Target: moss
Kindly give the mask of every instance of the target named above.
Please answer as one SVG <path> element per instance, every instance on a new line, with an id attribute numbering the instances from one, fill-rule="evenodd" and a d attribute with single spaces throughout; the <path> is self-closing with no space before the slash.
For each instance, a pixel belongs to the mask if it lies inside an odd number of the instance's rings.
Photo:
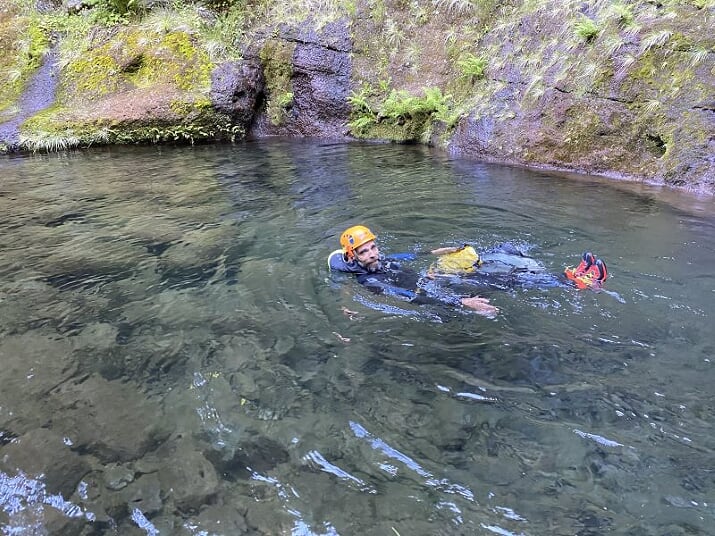
<path id="1" fill-rule="evenodd" d="M 28 29 L 28 33 L 30 40 L 29 48 L 27 53 L 28 57 L 28 68 L 32 70 L 36 69 L 41 65 L 43 57 L 49 49 L 50 43 L 49 37 L 41 27 L 38 19 L 33 18 Z"/>
<path id="2" fill-rule="evenodd" d="M 287 111 L 293 103 L 293 97 L 292 86 L 294 43 L 290 43 L 280 40 L 268 40 L 261 49 L 259 54 L 262 64 L 268 92 L 267 114 L 272 124 L 277 125 L 283 124 Z"/>
<path id="3" fill-rule="evenodd" d="M 175 121 L 160 120 L 140 121 L 98 120 L 85 122 L 67 119 L 70 115 L 66 109 L 56 106 L 37 114 L 22 125 L 20 143 L 23 148 L 32 151 L 53 151 L 76 147 L 88 147 L 93 145 L 114 144 L 163 143 L 194 143 L 200 141 L 235 140 L 245 137 L 245 129 L 232 123 L 228 117 L 205 107 L 205 101 L 199 99 L 196 103 L 177 102 L 171 104 L 186 115 Z"/>
<path id="4" fill-rule="evenodd" d="M 109 40 L 99 46 L 89 49 L 79 58 L 69 63 L 66 70 L 65 86 L 68 94 L 78 90 L 86 97 L 95 98 L 124 88 L 139 87 L 148 87 L 159 84 L 170 84 L 182 90 L 195 90 L 207 92 L 210 86 L 210 75 L 213 65 L 205 52 L 196 46 L 186 32 L 175 31 L 164 34 L 151 33 L 142 28 L 128 28 L 122 30 Z"/>
<path id="5" fill-rule="evenodd" d="M 174 83 L 179 89 L 195 89 L 206 90 L 210 85 L 210 74 L 213 66 L 207 54 L 195 45 L 187 33 L 175 31 L 168 33 L 160 43 L 160 49 L 166 49 L 173 59 L 171 76 Z"/>
<path id="6" fill-rule="evenodd" d="M 649 51 L 640 57 L 638 60 L 637 68 L 631 71 L 630 77 L 639 80 L 643 80 L 650 81 L 658 71 L 659 69 L 656 63 L 656 58 L 653 52 Z"/>
<path id="7" fill-rule="evenodd" d="M 97 54 L 87 58 L 81 58 L 67 66 L 67 71 L 75 81 L 74 88 L 84 93 L 86 97 L 94 98 L 117 90 L 120 82 L 117 76 L 120 71 L 119 64 L 110 56 Z"/>
<path id="8" fill-rule="evenodd" d="M 0 112 L 11 109 L 19 97 L 25 85 L 32 74 L 41 64 L 43 58 L 50 46 L 50 41 L 48 35 L 43 29 L 37 16 L 21 16 L 10 7 L 0 10 L 0 67 L 0 74 L 2 81 L 0 85 Z"/>
<path id="9" fill-rule="evenodd" d="M 580 157 L 589 153 L 594 147 L 594 139 L 602 123 L 600 116 L 594 111 L 589 108 L 587 103 L 581 106 L 575 106 L 570 109 L 567 114 L 568 118 L 565 124 L 562 128 L 563 136 L 561 140 L 563 144 L 560 157 L 564 162 L 574 162 Z"/>

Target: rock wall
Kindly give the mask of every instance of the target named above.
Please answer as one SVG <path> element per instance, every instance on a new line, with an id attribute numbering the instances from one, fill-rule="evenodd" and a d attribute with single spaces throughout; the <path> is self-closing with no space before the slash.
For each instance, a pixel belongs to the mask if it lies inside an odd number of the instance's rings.
<path id="1" fill-rule="evenodd" d="M 85 53 L 62 63 L 55 107 L 19 125 L 20 144 L 31 151 L 106 143 L 179 142 L 270 136 L 304 136 L 337 139 L 360 138 L 431 143 L 456 155 L 532 166 L 556 168 L 664 184 L 710 194 L 715 192 L 715 39 L 709 31 L 715 11 L 712 0 L 614 3 L 541 0 L 527 3 L 380 0 L 350 4 L 328 13 L 328 22 L 304 8 L 288 22 L 276 22 L 273 11 L 243 30 L 240 60 L 213 60 L 196 30 L 159 31 L 150 26 L 128 26 L 94 31 L 87 36 Z M 19 136 L 4 129 L 5 142 Z"/>

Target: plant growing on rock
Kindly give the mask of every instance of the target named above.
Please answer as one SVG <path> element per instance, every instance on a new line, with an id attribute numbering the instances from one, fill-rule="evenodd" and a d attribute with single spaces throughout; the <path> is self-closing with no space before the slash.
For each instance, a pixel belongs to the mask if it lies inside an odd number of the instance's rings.
<path id="1" fill-rule="evenodd" d="M 477 1 L 473 0 L 435 0 L 436 7 L 447 10 L 447 11 L 462 15 L 474 12 L 477 8 Z"/>
<path id="2" fill-rule="evenodd" d="M 137 15 L 141 11 L 142 7 L 138 0 L 85 0 L 85 4 L 95 8 L 99 20 L 105 18 L 107 23 L 118 22 L 126 22 L 126 18 L 133 15 Z"/>
<path id="3" fill-rule="evenodd" d="M 226 11 L 232 8 L 232 7 L 239 2 L 236 0 L 204 0 L 204 4 L 209 8 L 216 11 Z"/>
<path id="4" fill-rule="evenodd" d="M 669 30 L 661 30 L 649 34 L 641 43 L 640 49 L 640 53 L 643 54 L 652 48 L 658 48 L 664 46 L 672 36 L 673 32 Z"/>
<path id="5" fill-rule="evenodd" d="M 600 33 L 600 29 L 596 23 L 592 20 L 586 17 L 583 17 L 575 24 L 574 29 L 575 34 L 580 38 L 587 42 L 593 41 Z"/>
<path id="6" fill-rule="evenodd" d="M 352 114 L 353 120 L 349 123 L 352 133 L 359 137 L 371 137 L 376 130 L 380 132 L 380 136 L 399 141 L 404 141 L 421 139 L 429 132 L 434 121 L 443 121 L 451 127 L 457 118 L 451 112 L 452 95 L 444 95 L 439 87 L 425 88 L 423 96 L 415 96 L 404 90 L 392 90 L 386 98 L 377 106 L 370 104 L 370 86 L 363 86 L 357 93 L 353 93 L 348 99 L 352 107 Z"/>
<path id="7" fill-rule="evenodd" d="M 351 93 L 347 100 L 351 107 L 351 116 L 354 118 L 347 124 L 353 132 L 359 135 L 366 132 L 369 126 L 377 123 L 378 118 L 377 114 L 373 109 L 369 101 L 371 90 L 369 84 L 362 84 L 359 90 Z"/>
<path id="8" fill-rule="evenodd" d="M 612 5 L 610 9 L 613 14 L 618 21 L 621 26 L 626 28 L 632 26 L 635 20 L 633 12 L 632 7 L 624 4 L 617 3 Z"/>
<path id="9" fill-rule="evenodd" d="M 487 66 L 487 60 L 483 57 L 478 57 L 470 53 L 467 53 L 458 60 L 457 64 L 462 76 L 468 78 L 472 81 L 483 77 Z"/>
<path id="10" fill-rule="evenodd" d="M 278 126 L 282 124 L 287 110 L 293 102 L 292 81 L 293 70 L 292 65 L 292 58 L 295 46 L 278 40 L 269 40 L 262 48 L 259 55 L 263 66 L 269 97 L 266 108 L 272 124 Z"/>

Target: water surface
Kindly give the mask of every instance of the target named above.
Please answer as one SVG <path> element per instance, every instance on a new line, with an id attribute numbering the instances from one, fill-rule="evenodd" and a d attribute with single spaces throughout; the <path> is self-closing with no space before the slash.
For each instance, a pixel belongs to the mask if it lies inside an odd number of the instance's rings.
<path id="1" fill-rule="evenodd" d="M 715 521 L 713 350 L 715 218 L 712 201 L 652 188 L 455 160 L 421 147 L 278 141 L 186 148 L 112 148 L 67 154 L 14 157 L 0 161 L 0 446 L 0 522 L 4 533 L 159 534 L 482 534 L 486 535 L 711 534 Z M 368 293 L 348 277 L 328 274 L 325 260 L 344 228 L 357 222 L 370 225 L 386 252 L 415 252 L 414 270 L 427 271 L 430 248 L 468 242 L 483 250 L 505 241 L 517 244 L 556 275 L 590 249 L 607 262 L 611 275 L 604 292 L 579 291 L 569 287 L 485 289 L 460 285 L 457 290 L 487 294 L 502 312 L 493 320 L 448 306 L 420 306 Z"/>

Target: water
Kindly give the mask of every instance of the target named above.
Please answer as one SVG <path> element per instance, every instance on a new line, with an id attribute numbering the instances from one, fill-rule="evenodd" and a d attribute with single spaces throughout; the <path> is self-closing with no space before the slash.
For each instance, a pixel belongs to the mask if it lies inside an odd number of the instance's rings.
<path id="1" fill-rule="evenodd" d="M 482 534 L 486 535 L 715 534 L 715 480 L 713 418 L 713 315 L 715 216 L 712 201 L 651 188 L 455 160 L 421 147 L 353 145 L 277 140 L 233 145 L 186 148 L 110 148 L 78 153 L 7 158 L 0 163 L 0 252 L 0 526 L 5 534 Z M 368 293 L 348 277 L 329 275 L 325 261 L 344 227 L 365 222 L 377 233 L 384 252 L 416 252 L 469 241 L 481 250 L 507 240 L 519 245 L 556 275 L 590 249 L 607 261 L 611 276 L 603 293 L 562 288 L 471 289 L 489 297 L 502 311 L 495 320 L 446 306 L 419 306 Z M 412 267 L 425 272 L 431 256 L 419 254 Z"/>

